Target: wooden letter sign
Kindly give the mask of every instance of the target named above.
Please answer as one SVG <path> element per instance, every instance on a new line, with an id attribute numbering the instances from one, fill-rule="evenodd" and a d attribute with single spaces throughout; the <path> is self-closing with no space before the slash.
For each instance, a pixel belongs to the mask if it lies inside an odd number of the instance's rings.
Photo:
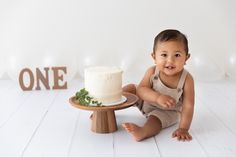
<path id="1" fill-rule="evenodd" d="M 35 79 L 33 73 L 29 68 L 25 68 L 22 70 L 21 71 L 19 75 L 19 83 L 22 90 L 27 91 L 31 90 L 33 89 L 35 80 L 36 80 L 36 85 L 35 89 L 37 90 L 41 90 L 40 83 L 41 82 L 47 90 L 50 90 L 49 81 L 49 75 L 50 69 L 49 67 L 45 67 L 44 70 L 44 74 L 41 72 L 39 68 L 36 68 L 36 77 Z M 63 75 L 60 75 L 59 72 L 62 71 L 65 75 L 67 72 L 67 71 L 66 67 L 52 67 L 51 70 L 53 73 L 53 78 L 54 84 L 52 88 L 53 89 L 67 89 L 67 82 L 64 82 L 64 84 L 62 85 L 59 84 L 59 81 L 61 81 L 63 82 Z M 25 74 L 26 76 L 28 73 L 29 79 L 29 85 L 25 85 L 24 78 Z"/>

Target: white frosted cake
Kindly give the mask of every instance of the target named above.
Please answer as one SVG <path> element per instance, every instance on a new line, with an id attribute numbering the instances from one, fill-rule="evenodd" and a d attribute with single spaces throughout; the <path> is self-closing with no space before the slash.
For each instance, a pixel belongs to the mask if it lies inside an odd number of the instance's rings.
<path id="1" fill-rule="evenodd" d="M 85 88 L 93 98 L 94 98 L 98 101 L 103 103 L 101 104 L 107 104 L 120 101 L 122 97 L 122 75 L 123 71 L 120 68 L 116 67 L 96 66 L 97 67 L 92 67 L 86 68 L 84 74 Z"/>

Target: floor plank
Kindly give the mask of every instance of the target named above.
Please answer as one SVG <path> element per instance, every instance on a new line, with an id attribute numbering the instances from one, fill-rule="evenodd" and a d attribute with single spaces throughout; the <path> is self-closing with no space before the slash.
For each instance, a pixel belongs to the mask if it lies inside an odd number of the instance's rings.
<path id="1" fill-rule="evenodd" d="M 161 156 L 167 157 L 171 157 L 176 156 L 177 153 L 179 157 L 180 156 L 184 156 L 189 157 L 189 156 L 194 157 L 205 157 L 207 156 L 204 150 L 202 150 L 202 148 L 200 144 L 199 144 L 191 130 L 190 129 L 190 134 L 193 136 L 193 140 L 190 142 L 183 142 L 179 141 L 175 138 L 172 138 L 171 136 L 173 132 L 178 126 L 178 124 L 175 125 L 170 127 L 162 130 L 160 134 L 156 136 L 156 139 Z"/>
<path id="2" fill-rule="evenodd" d="M 6 88 L 4 93 L 1 93 L 0 106 L 0 128 L 2 128 L 7 122 L 23 105 L 23 104 L 31 94 L 30 92 L 24 92 L 14 86 L 11 85 L 11 87 L 7 89 Z"/>
<path id="3" fill-rule="evenodd" d="M 122 110 L 116 111 L 117 123 L 118 127 L 118 131 L 114 133 L 114 145 L 115 157 L 132 156 L 141 157 L 145 156 L 152 157 L 160 157 L 160 154 L 156 144 L 155 138 L 150 138 L 145 140 L 141 142 L 137 142 L 133 139 L 131 135 L 129 134 L 121 127 L 122 123 L 129 122 L 131 122 L 141 126 L 145 123 L 146 118 L 140 113 L 136 107 L 130 107 L 130 108 Z"/>
<path id="4" fill-rule="evenodd" d="M 16 88 L 16 83 L 10 80 L 1 80 L 0 78 L 0 93 L 2 94 L 6 92 L 6 90 L 7 90 L 12 87 Z M 2 97 L 1 95 L 0 98 Z"/>
<path id="5" fill-rule="evenodd" d="M 69 151 L 69 157 L 76 157 L 81 156 L 91 157 L 100 156 L 109 157 L 113 157 L 113 137 L 112 133 L 108 134 L 101 134 L 95 133 L 90 130 L 91 128 L 91 120 L 89 119 L 91 112 L 82 110 L 80 110 L 79 117 L 78 116 L 77 126 L 72 140 L 71 147 Z"/>
<path id="6" fill-rule="evenodd" d="M 37 132 L 37 128 L 40 124 L 44 118 L 47 111 L 49 107 L 52 103 L 55 97 L 56 93 L 57 92 L 45 91 L 34 91 L 30 97 L 22 106 L 0 130 L 0 147 L 6 149 L 0 149 L 0 156 L 9 157 L 16 157 L 21 156 L 22 153 L 33 135 Z"/>
<path id="7" fill-rule="evenodd" d="M 215 116 L 211 111 L 209 111 L 205 104 L 198 99 L 197 98 L 196 104 L 200 105 L 196 108 L 196 109 L 192 127 L 192 130 L 197 140 L 201 145 L 203 149 L 207 154 L 207 156 L 214 157 L 218 157 L 227 156 L 232 157 L 236 155 L 236 146 L 235 148 L 236 143 L 236 139 L 232 132 L 227 129 Z"/>
<path id="8" fill-rule="evenodd" d="M 133 122 L 139 125 L 143 125 L 146 120 L 134 106 L 123 110 L 116 111 L 118 131 L 108 134 L 98 134 L 91 131 L 90 111 L 85 111 L 72 107 L 68 102 L 68 98 L 83 86 L 81 80 L 71 83 L 68 90 L 42 91 L 22 92 L 16 82 L 0 80 L 0 157 L 28 157 L 32 156 L 37 157 L 42 156 L 47 157 L 51 156 L 66 157 L 72 157 L 83 156 L 90 157 L 99 156 L 110 157 L 133 156 L 165 157 L 176 156 L 196 156 L 219 157 L 223 156 L 232 157 L 236 156 L 236 117 L 235 113 L 236 109 L 236 96 L 235 92 L 236 88 L 236 82 L 230 81 L 206 82 L 196 82 L 196 94 L 195 113 L 190 132 L 193 136 L 192 142 L 179 142 L 175 139 L 171 139 L 171 134 L 177 126 L 173 126 L 164 130 L 156 136 L 140 142 L 136 142 L 120 125 L 125 122 Z"/>
<path id="9" fill-rule="evenodd" d="M 235 92 L 236 87 L 235 89 L 236 84 L 223 84 L 219 83 L 217 84 L 209 84 L 211 85 L 202 84 L 201 83 L 200 88 L 197 96 L 212 114 L 214 114 L 218 121 L 219 121 L 223 124 L 236 136 L 236 113 L 235 115 L 236 107 L 235 105 L 236 101 L 236 95 L 234 91 L 233 93 L 233 89 Z"/>
<path id="10" fill-rule="evenodd" d="M 58 157 L 64 157 L 68 155 L 68 152 L 72 138 L 75 127 L 76 119 L 77 121 L 78 111 L 73 109 L 68 101 L 69 97 L 70 97 L 75 94 L 75 89 L 71 90 L 66 90 L 60 91 L 52 105 L 48 111 L 42 123 L 39 127 L 37 131 L 22 155 L 24 157 L 42 157 L 40 156 L 49 157 L 55 156 Z"/>

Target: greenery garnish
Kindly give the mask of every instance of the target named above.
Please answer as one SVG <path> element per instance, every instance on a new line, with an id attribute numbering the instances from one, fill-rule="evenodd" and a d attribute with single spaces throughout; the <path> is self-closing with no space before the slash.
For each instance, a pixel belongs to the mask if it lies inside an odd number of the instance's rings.
<path id="1" fill-rule="evenodd" d="M 86 88 L 81 89 L 79 92 L 76 92 L 76 97 L 75 95 L 76 101 L 77 101 L 82 105 L 89 106 L 91 104 L 96 104 L 97 106 L 101 106 L 102 104 L 103 103 L 96 101 L 98 100 L 94 100 L 94 98 L 90 96 L 89 97 L 89 92 L 84 89 Z"/>

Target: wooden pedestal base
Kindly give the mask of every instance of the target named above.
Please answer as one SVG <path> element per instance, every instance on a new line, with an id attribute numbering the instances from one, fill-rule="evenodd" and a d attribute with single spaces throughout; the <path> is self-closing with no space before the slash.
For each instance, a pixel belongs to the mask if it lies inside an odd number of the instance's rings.
<path id="1" fill-rule="evenodd" d="M 92 121 L 92 125 L 91 129 L 93 132 L 100 133 L 108 133 L 115 132 L 117 129 L 116 117 L 115 116 L 114 110 L 111 110 L 107 111 L 94 111 L 93 114 Z"/>
<path id="2" fill-rule="evenodd" d="M 123 92 L 123 97 L 124 95 L 127 99 L 127 101 L 123 103 L 112 106 L 103 106 L 99 107 L 95 106 L 89 106 L 81 105 L 76 101 L 75 96 L 71 97 L 69 100 L 69 101 L 74 107 L 85 110 L 93 111 L 92 124 L 91 130 L 96 133 L 111 133 L 116 131 L 117 129 L 117 124 L 115 114 L 115 110 L 119 110 L 130 107 L 138 101 L 138 97 L 136 95 L 129 93 Z"/>

